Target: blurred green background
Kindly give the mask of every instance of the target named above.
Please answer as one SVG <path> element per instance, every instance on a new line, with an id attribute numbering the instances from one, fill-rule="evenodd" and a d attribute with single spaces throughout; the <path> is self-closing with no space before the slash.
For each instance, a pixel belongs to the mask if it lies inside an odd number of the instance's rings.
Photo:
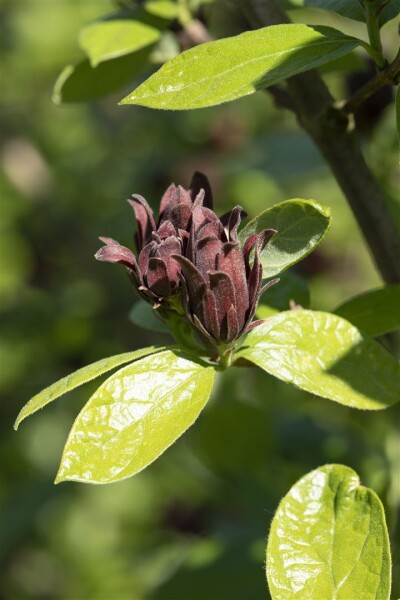
<path id="1" fill-rule="evenodd" d="M 84 386 L 26 422 L 16 434 L 11 427 L 18 411 L 30 396 L 63 375 L 100 358 L 168 339 L 136 328 L 127 317 L 136 296 L 123 268 L 95 262 L 93 256 L 100 244 L 97 237 L 104 234 L 131 246 L 135 219 L 124 198 L 135 192 L 144 195 L 154 207 L 170 181 L 188 186 L 193 170 L 206 172 L 213 186 L 218 214 L 240 203 L 251 216 L 279 201 L 294 197 L 312 198 L 333 208 L 333 227 L 321 248 L 298 266 L 296 272 L 310 282 L 312 308 L 330 310 L 350 296 L 381 285 L 350 210 L 314 146 L 298 128 L 292 115 L 276 110 L 270 97 L 260 93 L 231 105 L 185 113 L 167 113 L 116 105 L 130 87 L 114 96 L 89 105 L 54 106 L 51 101 L 52 87 L 62 67 L 80 56 L 76 40 L 79 26 L 113 8 L 108 0 L 3 0 L 0 5 L 1 42 L 1 96 L 0 323 L 1 462 L 0 487 L 0 596 L 6 600 L 102 600 L 256 600 L 268 598 L 264 572 L 265 544 L 271 519 L 280 499 L 303 474 L 324 463 L 339 462 L 351 467 L 379 494 L 385 505 L 392 541 L 399 538 L 399 407 L 380 413 L 357 412 L 291 388 L 256 369 L 232 369 L 220 376 L 209 405 L 194 426 L 146 471 L 127 481 L 105 487 L 68 483 L 54 487 L 53 481 L 66 437 L 76 414 L 98 384 Z M 397 157 L 393 106 L 373 112 L 364 139 L 366 154 L 387 193 L 395 197 Z M 336 74 L 327 76 L 330 84 L 342 96 L 347 78 Z M 393 548 L 396 570 L 399 562 L 399 549 Z M 392 596 L 399 597 L 399 583 Z"/>

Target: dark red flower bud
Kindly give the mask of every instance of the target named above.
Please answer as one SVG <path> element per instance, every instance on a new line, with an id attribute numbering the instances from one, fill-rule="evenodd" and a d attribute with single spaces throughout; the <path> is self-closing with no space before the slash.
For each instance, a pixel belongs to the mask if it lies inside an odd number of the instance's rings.
<path id="1" fill-rule="evenodd" d="M 131 251 L 110 238 L 100 238 L 106 245 L 98 251 L 95 256 L 98 260 L 117 263 L 125 265 L 140 294 L 148 301 L 157 304 L 176 294 L 180 286 L 180 264 L 171 256 L 184 254 L 188 243 L 194 206 L 203 206 L 212 213 L 212 198 L 210 186 L 206 177 L 199 173 L 195 173 L 188 191 L 180 186 L 170 185 L 161 199 L 158 223 L 156 224 L 153 211 L 145 199 L 139 195 L 134 195 L 128 200 L 134 211 L 138 226 L 134 236 L 138 255 L 137 259 Z"/>
<path id="2" fill-rule="evenodd" d="M 241 249 L 239 245 L 237 231 L 242 215 L 242 209 L 238 206 L 220 219 L 209 209 L 197 205 L 193 211 L 193 219 L 186 256 L 175 255 L 174 259 L 181 265 L 184 294 L 183 299 L 187 315 L 207 348 L 214 357 L 220 356 L 220 348 L 232 347 L 235 341 L 252 328 L 251 323 L 260 295 L 267 288 L 262 288 L 262 266 L 259 259 L 259 254 L 276 231 L 271 229 L 250 236 Z M 269 288 L 276 280 L 267 284 Z"/>

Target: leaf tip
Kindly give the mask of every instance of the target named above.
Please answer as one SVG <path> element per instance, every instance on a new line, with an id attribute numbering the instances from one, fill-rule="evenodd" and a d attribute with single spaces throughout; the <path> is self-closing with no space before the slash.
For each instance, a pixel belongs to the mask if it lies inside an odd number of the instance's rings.
<path id="1" fill-rule="evenodd" d="M 135 96 L 132 94 L 127 96 L 120 101 L 118 103 L 119 106 L 124 105 L 135 104 Z"/>

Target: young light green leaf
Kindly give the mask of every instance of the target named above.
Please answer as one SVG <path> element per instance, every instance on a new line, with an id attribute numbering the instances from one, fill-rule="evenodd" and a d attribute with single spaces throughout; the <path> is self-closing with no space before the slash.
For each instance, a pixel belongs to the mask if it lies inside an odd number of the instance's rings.
<path id="1" fill-rule="evenodd" d="M 382 335 L 400 328 L 400 285 L 390 285 L 379 289 L 367 292 L 351 299 L 335 309 L 335 313 L 351 322 L 355 326 L 374 337 Z"/>
<path id="2" fill-rule="evenodd" d="M 130 54 L 156 42 L 162 36 L 162 28 L 144 20 L 130 19 L 113 19 L 98 21 L 87 25 L 81 32 L 79 40 L 81 48 L 85 51 L 89 58 L 93 68 L 105 61 Z"/>
<path id="3" fill-rule="evenodd" d="M 17 430 L 19 425 L 24 419 L 66 393 L 90 381 L 115 368 L 128 362 L 132 362 L 147 355 L 162 351 L 165 347 L 159 347 L 153 346 L 105 358 L 82 368 L 58 381 L 45 389 L 30 399 L 28 403 L 22 408 L 14 424 L 14 429 Z"/>
<path id="4" fill-rule="evenodd" d="M 251 233 L 258 233 L 267 228 L 277 229 L 277 234 L 273 237 L 261 254 L 261 260 L 263 267 L 263 278 L 273 277 L 304 258 L 314 250 L 323 240 L 329 229 L 331 221 L 330 209 L 320 205 L 312 200 L 292 199 L 277 204 L 263 212 L 248 223 L 238 235 L 242 244 Z"/>
<path id="5" fill-rule="evenodd" d="M 295 484 L 281 502 L 272 522 L 267 548 L 267 577 L 272 600 L 308 600 L 312 598 L 330 600 L 389 600 L 391 584 L 391 564 L 389 540 L 383 507 L 378 497 L 371 489 L 361 486 L 357 474 L 351 469 L 342 465 L 326 465 L 306 475 Z"/>
<path id="6" fill-rule="evenodd" d="M 92 101 L 112 93 L 132 80 L 142 72 L 149 63 L 149 56 L 153 46 L 149 46 L 132 54 L 104 62 L 95 68 L 91 67 L 89 60 L 85 60 L 75 66 L 69 65 L 61 73 L 56 82 L 53 93 L 53 101 L 57 104 Z"/>
<path id="7" fill-rule="evenodd" d="M 398 383 L 400 379 L 400 367 L 396 360 L 380 345 L 366 335 L 361 334 L 358 329 L 337 315 L 307 310 L 285 311 L 272 317 L 268 321 L 253 329 L 246 338 L 243 346 L 236 356 L 247 359 L 277 378 L 309 392 L 357 409 L 377 410 L 386 408 L 400 400 L 400 392 Z"/>
<path id="8" fill-rule="evenodd" d="M 287 310 L 293 306 L 294 307 L 299 305 L 303 308 L 308 308 L 310 304 L 310 294 L 308 285 L 306 280 L 292 272 L 287 270 L 279 279 L 279 283 L 269 288 L 261 298 L 260 303 L 256 310 L 256 315 L 258 319 L 265 319 L 278 312 Z"/>
<path id="9" fill-rule="evenodd" d="M 213 106 L 240 98 L 299 73 L 326 63 L 348 53 L 360 44 L 359 40 L 344 35 L 334 29 L 323 27 L 313 27 L 302 24 L 286 24 L 267 27 L 253 31 L 246 32 L 237 36 L 202 44 L 184 52 L 161 67 L 158 71 L 119 104 L 137 104 L 153 108 L 169 110 L 185 110 Z"/>
<path id="10" fill-rule="evenodd" d="M 150 304 L 142 300 L 138 300 L 133 306 L 129 314 L 130 320 L 137 326 L 151 331 L 155 331 L 163 333 L 169 333 L 169 329 L 163 321 L 157 317 L 156 312 L 157 309 L 152 308 Z"/>
<path id="11" fill-rule="evenodd" d="M 144 4 L 144 8 L 147 13 L 166 19 L 170 20 L 174 19 L 178 17 L 180 8 L 179 3 L 171 0 L 147 0 Z"/>
<path id="12" fill-rule="evenodd" d="M 109 378 L 94 394 L 76 419 L 65 446 L 56 483 L 67 480 L 95 483 L 108 483 L 127 478 L 142 470 L 160 455 L 195 421 L 210 396 L 215 372 L 213 367 L 188 354 L 177 351 L 166 350 L 138 361 L 122 369 Z"/>

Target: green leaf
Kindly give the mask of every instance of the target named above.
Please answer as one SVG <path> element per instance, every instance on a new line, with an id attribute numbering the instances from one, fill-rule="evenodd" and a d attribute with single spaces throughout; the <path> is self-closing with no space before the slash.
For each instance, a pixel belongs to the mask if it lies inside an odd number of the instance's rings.
<path id="1" fill-rule="evenodd" d="M 354 408 L 373 410 L 383 409 L 399 401 L 400 367 L 393 357 L 379 344 L 367 336 L 362 335 L 359 330 L 339 316 L 328 313 L 305 310 L 284 312 L 272 317 L 268 321 L 253 329 L 246 338 L 243 346 L 236 356 L 247 359 L 277 378 L 309 392 Z"/>
<path id="2" fill-rule="evenodd" d="M 160 39 L 164 28 L 167 26 L 168 22 L 148 15 L 143 11 L 135 18 L 111 18 L 95 22 L 88 25 L 82 29 L 79 39 L 80 45 L 89 57 L 92 67 L 96 67 L 101 62 L 133 53 L 149 45 L 153 44 Z"/>
<path id="3" fill-rule="evenodd" d="M 267 577 L 272 600 L 308 600 L 313 599 L 336 600 L 389 600 L 391 584 L 391 564 L 389 540 L 383 507 L 379 498 L 371 489 L 361 486 L 357 474 L 351 469 L 342 465 L 327 465 L 311 472 L 299 480 L 282 500 L 272 522 L 267 548 Z"/>
<path id="4" fill-rule="evenodd" d="M 392 285 L 364 293 L 353 298 L 335 309 L 335 313 L 348 320 L 354 325 L 365 332 L 374 337 L 382 335 L 400 328 L 400 285 Z"/>
<path id="5" fill-rule="evenodd" d="M 147 13 L 166 19 L 171 20 L 177 18 L 179 14 L 179 4 L 171 0 L 148 0 L 144 3 L 144 7 Z"/>
<path id="6" fill-rule="evenodd" d="M 306 280 L 292 272 L 288 271 L 281 276 L 279 282 L 275 285 L 268 289 L 261 299 L 259 305 L 256 310 L 256 315 L 258 319 L 265 319 L 278 312 L 287 310 L 291 308 L 291 304 L 299 305 L 303 308 L 308 308 L 310 304 L 310 294 L 308 285 Z"/>
<path id="7" fill-rule="evenodd" d="M 214 378 L 214 368 L 192 356 L 178 351 L 167 350 L 138 361 L 122 369 L 110 377 L 94 394 L 76 419 L 65 446 L 56 483 L 67 480 L 95 483 L 108 483 L 127 478 L 142 470 L 160 455 L 195 421 L 210 396 Z"/>
<path id="8" fill-rule="evenodd" d="M 237 99 L 302 72 L 333 60 L 349 52 L 359 45 L 360 41 L 327 27 L 313 27 L 302 24 L 286 24 L 267 27 L 232 37 L 206 43 L 195 47 L 181 54 L 164 65 L 159 70 L 127 97 L 120 104 L 137 104 L 153 108 L 169 110 L 184 110 L 212 106 Z"/>
<path id="9" fill-rule="evenodd" d="M 56 104 L 92 101 L 114 92 L 131 81 L 142 72 L 149 63 L 148 59 L 153 46 L 149 46 L 132 54 L 104 62 L 95 68 L 91 66 L 89 60 L 85 60 L 75 66 L 67 66 L 61 73 L 56 82 L 53 93 L 53 100 Z"/>
<path id="10" fill-rule="evenodd" d="M 296 6 L 302 5 L 308 7 L 320 8 L 334 12 L 351 19 L 364 22 L 365 18 L 364 13 L 359 0 L 302 0 L 300 3 L 296 1 Z M 391 0 L 387 6 L 383 10 L 379 21 L 381 26 L 397 16 L 400 11 L 400 0 Z"/>
<path id="11" fill-rule="evenodd" d="M 330 209 L 320 205 L 312 200 L 293 199 L 277 204 L 263 212 L 247 224 L 238 235 L 242 244 L 247 237 L 253 233 L 262 231 L 267 228 L 275 228 L 278 232 L 267 245 L 261 254 L 261 260 L 263 267 L 263 278 L 273 277 L 304 258 L 314 250 L 323 240 L 329 229 L 331 221 Z"/>
<path id="12" fill-rule="evenodd" d="M 26 418 L 64 394 L 80 386 L 125 363 L 134 361 L 144 356 L 162 351 L 165 347 L 159 347 L 153 346 L 105 358 L 82 368 L 58 381 L 45 389 L 30 399 L 28 403 L 22 408 L 14 424 L 15 431 L 21 422 Z"/>
<path id="13" fill-rule="evenodd" d="M 400 85 L 397 87 L 395 103 L 396 117 L 396 122 L 397 132 L 399 143 L 400 141 Z"/>
<path id="14" fill-rule="evenodd" d="M 133 306 L 129 314 L 130 320 L 137 326 L 151 331 L 155 331 L 163 333 L 169 333 L 169 330 L 165 323 L 157 317 L 156 312 L 157 309 L 152 308 L 150 304 L 139 299 Z"/>

